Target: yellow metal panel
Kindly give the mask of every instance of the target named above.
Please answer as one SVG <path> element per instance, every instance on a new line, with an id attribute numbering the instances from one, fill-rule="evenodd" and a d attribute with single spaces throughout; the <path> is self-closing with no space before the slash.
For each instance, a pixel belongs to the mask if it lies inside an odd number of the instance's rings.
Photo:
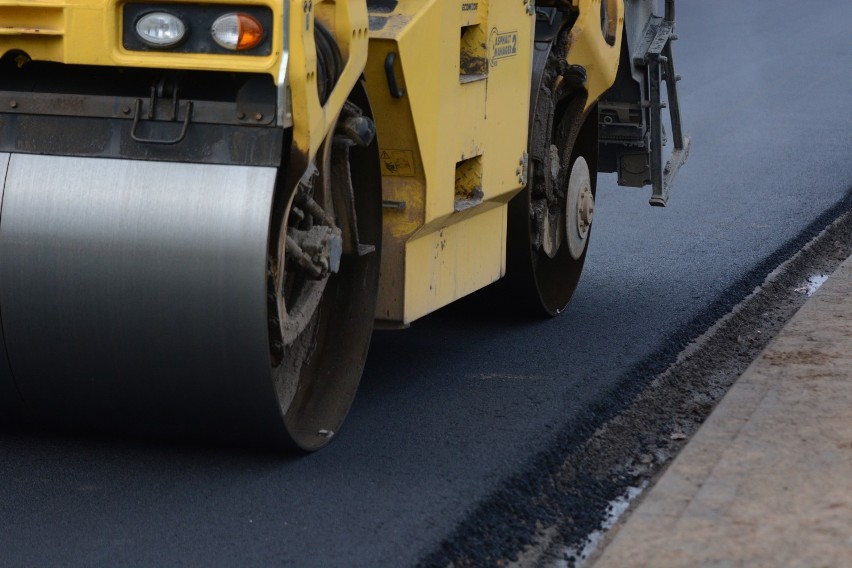
<path id="1" fill-rule="evenodd" d="M 479 24 L 487 19 L 488 2 L 472 1 L 468 0 L 461 3 L 461 25 L 466 26 Z"/>
<path id="2" fill-rule="evenodd" d="M 568 63 L 581 66 L 586 69 L 588 80 L 586 87 L 588 94 L 586 109 L 590 108 L 614 84 L 620 59 L 624 12 L 623 0 L 573 0 L 574 7 L 579 9 L 579 15 L 570 33 L 567 59 Z M 612 46 L 607 42 L 602 30 L 601 15 L 601 2 L 607 2 L 607 10 L 609 21 L 607 25 L 609 31 L 613 33 L 614 41 Z"/>
<path id="3" fill-rule="evenodd" d="M 438 0 L 426 3 L 396 37 L 410 111 L 413 117 L 427 185 L 425 223 L 443 224 L 455 210 L 454 189 L 456 163 L 475 156 L 483 155 L 483 188 L 486 200 L 521 188 L 515 170 L 526 147 L 532 18 L 526 12 L 522 3 L 511 1 L 477 2 L 477 18 L 487 11 L 487 18 L 478 26 L 484 28 L 488 48 L 493 49 L 491 42 L 500 33 L 509 33 L 520 49 L 501 59 L 487 58 L 486 73 L 479 77 L 461 77 L 461 29 L 470 22 L 470 12 L 462 9 L 471 2 Z"/>
<path id="4" fill-rule="evenodd" d="M 370 57 L 365 70 L 366 82 L 371 103 L 376 111 L 376 119 L 380 149 L 380 161 L 383 177 L 382 188 L 383 198 L 392 207 L 384 208 L 382 256 L 379 300 L 376 313 L 379 319 L 402 322 L 404 309 L 405 259 L 405 242 L 424 224 L 426 187 L 425 176 L 417 134 L 407 97 L 395 98 L 391 96 L 385 76 L 385 59 L 389 53 L 397 53 L 396 43 L 388 40 L 370 39 Z M 399 86 L 408 92 L 408 87 L 397 58 L 395 64 Z"/>
<path id="5" fill-rule="evenodd" d="M 378 318 L 408 322 L 496 280 L 503 273 L 505 258 L 505 203 L 521 189 L 527 138 L 534 17 L 523 2 L 514 0 L 410 0 L 399 3 L 392 13 L 372 13 L 370 54 L 366 70 L 368 92 L 375 107 L 379 142 L 383 157 L 384 198 L 405 206 L 386 209 Z M 384 68 L 389 53 L 395 58 L 393 70 L 404 97 L 391 97 Z M 445 243 L 440 262 L 433 262 L 425 252 L 442 232 Z M 427 278 L 442 285 L 429 287 L 419 284 Z"/>
<path id="6" fill-rule="evenodd" d="M 171 53 L 167 51 L 136 52 L 122 47 L 122 11 L 127 0 L 0 0 L 0 55 L 14 49 L 26 52 L 29 58 L 70 64 L 266 73 L 278 80 L 284 52 L 284 31 L 282 22 L 289 21 L 288 70 L 294 122 L 294 143 L 306 163 L 310 161 L 334 124 L 349 93 L 361 75 L 367 57 L 368 39 L 368 19 L 365 0 L 338 1 L 330 0 L 284 0 L 203 0 L 207 4 L 267 6 L 273 13 L 272 52 L 269 56 Z M 320 105 L 317 93 L 316 50 L 313 37 L 315 17 L 321 19 L 336 37 L 343 55 L 345 66 L 337 85 L 325 105 Z M 183 3 L 187 0 L 158 0 L 158 4 Z M 284 18 L 284 9 L 288 10 L 289 18 Z"/>
<path id="7" fill-rule="evenodd" d="M 408 323 L 431 312 L 500 278 L 505 272 L 505 246 L 507 205 L 483 205 L 483 212 L 473 216 L 466 216 L 464 222 L 453 223 L 442 229 L 420 235 L 406 244 L 405 282 L 405 295 L 406 299 L 404 323 Z"/>
<path id="8" fill-rule="evenodd" d="M 281 25 L 273 28 L 273 51 L 267 56 L 170 53 L 165 51 L 139 52 L 129 51 L 123 48 L 121 39 L 123 0 L 0 0 L 0 56 L 12 49 L 23 50 L 33 59 L 73 64 L 159 68 L 235 71 L 276 74 L 281 59 L 282 32 Z M 248 5 L 266 6 L 272 11 L 274 23 L 282 21 L 282 4 L 273 0 L 205 0 L 204 4 L 222 4 L 231 6 Z M 158 3 L 167 4 L 176 0 L 164 0 Z"/>
<path id="9" fill-rule="evenodd" d="M 0 35 L 31 35 L 40 36 L 63 35 L 65 31 L 65 21 L 63 7 L 46 3 L 31 3 L 34 5 L 0 5 Z"/>
<path id="10" fill-rule="evenodd" d="M 368 17 L 365 0 L 351 1 L 315 0 L 311 2 L 300 0 L 289 0 L 290 10 L 290 25 L 289 82 L 291 91 L 294 129 L 293 138 L 296 149 L 310 160 L 315 156 L 318 149 L 336 122 L 342 107 L 362 73 L 367 60 L 368 38 Z M 336 85 L 325 105 L 321 105 L 318 97 L 316 49 L 314 38 L 314 21 L 315 17 L 323 22 L 336 37 L 344 57 L 344 68 Z"/>

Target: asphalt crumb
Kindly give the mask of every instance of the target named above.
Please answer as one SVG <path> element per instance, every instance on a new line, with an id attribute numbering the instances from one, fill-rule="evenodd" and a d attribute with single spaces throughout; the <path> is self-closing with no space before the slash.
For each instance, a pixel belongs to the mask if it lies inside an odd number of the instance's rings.
<path id="1" fill-rule="evenodd" d="M 602 527 L 610 503 L 634 487 L 653 481 L 684 445 L 731 386 L 809 297 L 801 287 L 813 274 L 831 274 L 852 252 L 852 189 L 847 196 L 734 284 L 703 312 L 669 338 L 666 345 L 624 374 L 603 402 L 586 410 L 579 420 L 565 424 L 554 445 L 530 459 L 493 494 L 477 505 L 457 529 L 419 563 L 420 567 L 527 566 L 574 566 L 580 560 L 567 551 L 581 549 L 588 536 Z"/>

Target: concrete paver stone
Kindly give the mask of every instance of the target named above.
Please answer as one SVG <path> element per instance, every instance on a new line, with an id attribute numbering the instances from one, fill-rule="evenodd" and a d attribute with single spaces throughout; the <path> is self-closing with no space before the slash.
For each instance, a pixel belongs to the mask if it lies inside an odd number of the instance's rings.
<path id="1" fill-rule="evenodd" d="M 595 563 L 596 568 L 641 566 L 670 567 L 689 566 L 852 567 L 852 258 L 846 260 L 795 316 L 724 397 L 715 410 L 629 517 L 617 526 L 615 535 Z"/>

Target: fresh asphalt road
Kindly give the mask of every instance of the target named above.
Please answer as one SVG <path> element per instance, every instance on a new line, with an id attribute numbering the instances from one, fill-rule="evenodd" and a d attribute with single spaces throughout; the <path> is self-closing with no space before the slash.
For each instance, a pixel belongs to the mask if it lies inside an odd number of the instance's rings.
<path id="1" fill-rule="evenodd" d="M 408 566 L 428 556 L 486 498 L 509 477 L 524 471 L 532 457 L 596 418 L 592 409 L 604 407 L 630 369 L 655 357 L 672 358 L 685 340 L 696 335 L 760 282 L 768 269 L 797 247 L 852 189 L 852 43 L 848 32 L 852 3 L 809 4 L 794 0 L 679 2 L 679 41 L 675 46 L 685 125 L 694 142 L 691 159 L 679 176 L 669 208 L 662 210 L 647 206 L 648 191 L 618 188 L 610 177 L 601 178 L 593 237 L 582 282 L 568 311 L 552 321 L 519 323 L 500 317 L 474 316 L 462 305 L 443 310 L 402 332 L 376 332 L 361 390 L 343 432 L 326 450 L 301 458 L 82 439 L 56 438 L 0 431 L 0 563 L 4 566 L 181 565 Z"/>

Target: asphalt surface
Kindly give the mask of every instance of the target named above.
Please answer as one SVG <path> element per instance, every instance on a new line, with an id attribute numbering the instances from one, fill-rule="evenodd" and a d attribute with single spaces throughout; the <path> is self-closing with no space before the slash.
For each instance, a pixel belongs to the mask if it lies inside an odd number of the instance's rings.
<path id="1" fill-rule="evenodd" d="M 836 216 L 852 186 L 852 78 L 852 51 L 844 22 L 852 21 L 852 4 L 811 9 L 794 0 L 723 1 L 679 3 L 676 54 L 686 132 L 694 138 L 691 158 L 680 174 L 668 209 L 649 208 L 647 190 L 617 188 L 611 178 L 601 178 L 594 231 L 584 275 L 572 305 L 560 318 L 543 322 L 516 322 L 500 316 L 502 306 L 495 304 L 491 315 L 473 316 L 468 302 L 440 311 L 403 332 L 376 332 L 361 390 L 345 427 L 329 448 L 301 459 L 217 449 L 47 436 L 0 430 L 0 563 L 5 566 L 180 565 L 408 566 L 425 560 L 439 565 L 465 542 L 465 532 L 501 525 L 501 519 L 485 519 L 480 506 L 511 480 L 535 479 L 539 455 L 578 443 L 603 419 L 638 368 L 647 375 L 665 367 L 683 347 L 752 290 L 775 267 Z"/>

